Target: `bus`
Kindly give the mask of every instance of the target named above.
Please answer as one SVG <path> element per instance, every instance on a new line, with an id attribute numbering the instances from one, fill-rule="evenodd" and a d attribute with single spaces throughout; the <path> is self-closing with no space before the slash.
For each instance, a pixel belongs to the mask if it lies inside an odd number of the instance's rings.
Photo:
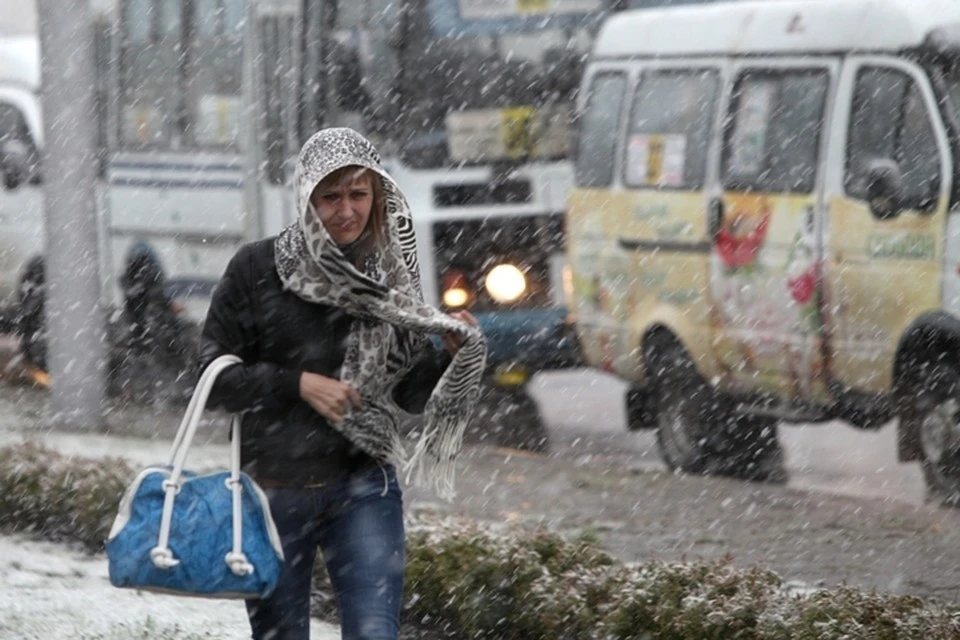
<path id="1" fill-rule="evenodd" d="M 449 310 L 469 309 L 478 317 L 490 343 L 489 402 L 498 412 L 479 421 L 503 443 L 543 446 L 536 404 L 526 393 L 526 384 L 536 372 L 577 362 L 564 304 L 563 214 L 573 175 L 569 159 L 573 103 L 582 61 L 602 16 L 610 9 L 609 0 L 565 0 L 514 4 L 458 0 L 369 0 L 357 3 L 307 2 L 296 0 L 95 0 L 99 170 L 98 191 L 103 294 L 108 305 L 122 302 L 118 278 L 130 253 L 145 247 L 158 259 L 174 291 L 200 294 L 190 308 L 195 321 L 202 321 L 205 299 L 236 249 L 246 241 L 274 234 L 295 219 L 290 182 L 300 144 L 322 126 L 352 126 L 382 149 L 387 167 L 410 200 L 414 213 L 426 301 Z M 26 106 L 0 99 L 0 149 L 11 148 L 4 165 L 16 173 L 33 172 L 23 180 L 14 175 L 0 195 L 0 295 L 11 296 L 30 288 L 24 281 L 25 265 L 43 252 L 42 169 L 13 147 L 42 148 L 36 35 L 32 35 L 33 74 L 21 90 Z M 13 105 L 17 117 L 3 119 L 3 105 Z M 14 84 L 0 77 L 0 91 Z M 517 435 L 527 424 L 531 437 Z"/>
<path id="2" fill-rule="evenodd" d="M 240 123 L 246 3 L 93 0 L 96 32 L 98 175 L 97 193 L 102 285 L 104 300 L 113 306 L 121 301 L 118 277 L 132 248 L 147 245 L 157 256 L 172 281 L 216 281 L 229 258 L 242 242 L 265 232 L 264 224 L 280 229 L 278 222 L 252 219 L 244 149 Z M 45 178 L 38 161 L 43 142 L 40 101 L 39 43 L 36 33 L 0 39 L 0 162 L 5 180 L 0 197 L 0 296 L 8 303 L 23 291 L 25 265 L 43 253 L 44 231 L 42 187 Z M 277 208 L 263 208 L 262 214 L 271 216 Z"/>

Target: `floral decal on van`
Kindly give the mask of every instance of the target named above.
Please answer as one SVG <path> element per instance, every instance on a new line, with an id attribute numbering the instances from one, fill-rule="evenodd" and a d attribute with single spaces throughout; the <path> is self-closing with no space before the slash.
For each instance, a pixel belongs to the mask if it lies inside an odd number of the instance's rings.
<path id="1" fill-rule="evenodd" d="M 730 271 L 752 270 L 756 264 L 758 255 L 766 239 L 772 209 L 769 200 L 764 197 L 731 195 L 726 198 L 728 211 L 724 224 L 717 234 L 715 241 L 716 250 L 725 268 Z"/>
<path id="2" fill-rule="evenodd" d="M 821 327 L 821 320 L 819 301 L 816 294 L 819 284 L 819 278 L 820 266 L 816 259 L 814 248 L 815 241 L 812 230 L 805 228 L 801 228 L 796 233 L 792 242 L 784 269 L 787 288 L 793 301 L 800 307 L 801 317 L 810 324 L 810 328 L 817 332 Z"/>

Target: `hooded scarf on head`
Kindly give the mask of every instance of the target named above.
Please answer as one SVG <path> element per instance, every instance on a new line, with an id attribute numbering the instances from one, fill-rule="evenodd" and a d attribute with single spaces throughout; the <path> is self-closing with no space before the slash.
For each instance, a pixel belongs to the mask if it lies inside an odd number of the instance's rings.
<path id="1" fill-rule="evenodd" d="M 381 165 L 379 155 L 371 143 L 350 128 L 330 128 L 314 134 L 301 149 L 294 180 L 298 221 L 280 232 L 275 249 L 278 274 L 285 288 L 306 301 L 336 306 L 355 318 L 348 339 L 341 380 L 353 386 L 363 398 L 363 408 L 351 410 L 335 427 L 354 444 L 377 459 L 393 461 L 408 472 L 415 471 L 415 483 L 429 482 L 443 497 L 453 495 L 454 457 L 459 453 L 467 421 L 477 400 L 486 357 L 486 346 L 481 332 L 424 303 L 422 298 L 415 238 L 410 209 L 400 190 Z M 365 167 L 381 178 L 386 216 L 385 241 L 357 269 L 329 235 L 310 205 L 311 194 L 326 176 L 345 166 Z M 466 340 L 435 387 L 424 409 L 424 427 L 412 454 L 406 451 L 399 433 L 399 410 L 392 398 L 395 385 L 409 372 L 425 345 L 426 335 L 454 332 Z"/>

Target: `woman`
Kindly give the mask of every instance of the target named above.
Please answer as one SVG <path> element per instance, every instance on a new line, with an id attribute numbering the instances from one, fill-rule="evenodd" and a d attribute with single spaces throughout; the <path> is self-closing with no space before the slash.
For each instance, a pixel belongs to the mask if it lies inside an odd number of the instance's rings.
<path id="1" fill-rule="evenodd" d="M 310 583 L 316 548 L 320 547 L 337 598 L 344 640 L 398 638 L 405 553 L 401 494 L 395 465 L 402 463 L 446 494 L 452 490 L 452 464 L 477 393 L 485 359 L 485 344 L 473 318 L 465 313 L 452 318 L 423 303 L 410 212 L 404 197 L 380 164 L 378 153 L 366 139 L 350 129 L 326 129 L 314 135 L 301 150 L 294 182 L 299 220 L 273 238 L 245 245 L 231 261 L 216 290 L 203 331 L 202 365 L 225 353 L 237 354 L 244 362 L 223 372 L 212 392 L 211 405 L 244 412 L 241 449 L 244 468 L 266 490 L 283 545 L 286 562 L 276 591 L 266 599 L 247 602 L 254 639 L 308 639 Z M 397 404 L 409 412 L 424 411 L 422 435 L 411 453 L 405 450 L 399 434 Z M 448 353 L 434 349 L 425 334 L 440 334 Z"/>

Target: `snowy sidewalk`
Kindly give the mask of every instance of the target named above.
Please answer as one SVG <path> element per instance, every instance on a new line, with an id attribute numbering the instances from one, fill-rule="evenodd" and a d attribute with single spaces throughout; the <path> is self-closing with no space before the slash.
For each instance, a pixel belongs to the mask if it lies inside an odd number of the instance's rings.
<path id="1" fill-rule="evenodd" d="M 124 459 L 136 470 L 149 465 L 166 464 L 169 460 L 172 438 L 145 439 L 97 434 L 68 433 L 50 430 L 33 432 L 0 430 L 0 448 L 25 442 L 43 445 L 67 457 L 100 458 L 111 457 Z M 189 470 L 198 471 L 229 467 L 230 459 L 229 446 L 224 444 L 200 444 L 196 443 L 191 446 L 186 465 Z"/>
<path id="2" fill-rule="evenodd" d="M 247 640 L 250 636 L 243 603 L 239 601 L 195 599 L 117 589 L 111 586 L 108 579 L 106 555 L 91 555 L 66 545 L 33 540 L 25 536 L 0 536 L 0 640 L 128 640 L 132 638 L 155 638 L 159 640 Z M 108 456 L 125 458 L 136 468 L 166 460 L 171 442 L 164 439 L 150 441 L 98 435 L 69 434 L 54 432 L 24 434 L 0 431 L 0 447 L 27 440 L 45 445 L 63 454 L 94 458 Z M 226 466 L 230 460 L 226 445 L 198 445 L 192 447 L 188 467 L 198 469 Z M 339 631 L 333 626 L 314 620 L 312 624 L 312 640 L 340 640 Z"/>
<path id="3" fill-rule="evenodd" d="M 247 640 L 250 636 L 243 603 L 238 601 L 196 599 L 132 591 L 111 587 L 108 578 L 106 557 L 102 554 L 90 555 L 61 544 L 32 540 L 21 535 L 0 537 L 0 640 L 128 640 L 132 638 L 153 638 L 165 640 Z M 314 620 L 312 626 L 312 640 L 339 640 L 340 634 L 334 626 Z"/>

